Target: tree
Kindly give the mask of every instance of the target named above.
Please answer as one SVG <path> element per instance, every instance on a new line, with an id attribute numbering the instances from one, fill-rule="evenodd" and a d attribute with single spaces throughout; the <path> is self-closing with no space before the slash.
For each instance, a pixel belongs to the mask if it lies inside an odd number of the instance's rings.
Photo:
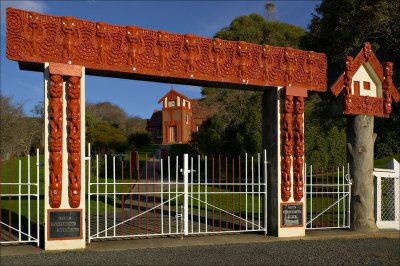
<path id="1" fill-rule="evenodd" d="M 371 43 L 375 53 L 381 62 L 390 61 L 394 63 L 394 71 L 393 81 L 398 89 L 400 85 L 400 43 L 400 1 L 385 0 L 369 1 L 363 0 L 359 1 L 353 0 L 324 0 L 317 8 L 309 27 L 309 31 L 303 40 L 303 44 L 305 49 L 326 53 L 328 60 L 328 69 L 332 70 L 336 62 L 341 60 L 353 50 L 362 46 L 363 43 L 367 41 Z M 399 104 L 394 104 L 392 108 L 392 113 L 389 119 L 376 119 L 374 131 L 379 135 L 376 141 L 375 158 L 391 155 L 394 153 L 400 153 L 400 135 L 398 132 L 400 121 L 400 108 Z M 322 104 L 330 105 L 329 96 L 323 96 L 325 99 Z M 334 76 L 329 74 L 333 71 L 328 71 L 328 78 L 332 83 Z"/>
<path id="2" fill-rule="evenodd" d="M 124 110 L 118 106 L 113 104 L 109 102 L 102 102 L 98 103 L 92 104 L 87 104 L 86 108 L 86 112 L 93 117 L 100 121 L 102 121 L 110 124 L 117 128 L 125 129 L 128 116 Z"/>
<path id="3" fill-rule="evenodd" d="M 262 135 L 261 100 L 262 94 L 258 92 L 254 92 L 243 90 L 230 90 L 215 88 L 203 88 L 202 93 L 206 98 L 199 103 L 209 110 L 212 110 L 213 114 L 200 128 L 198 133 L 193 135 L 191 145 L 200 152 L 207 154 L 224 154 L 233 156 L 245 153 L 254 154 L 261 151 Z M 268 44 L 280 46 L 291 46 L 298 49 L 301 38 L 305 33 L 302 28 L 292 25 L 284 23 L 272 21 L 267 21 L 261 16 L 257 14 L 250 14 L 250 15 L 237 17 L 230 23 L 229 27 L 225 27 L 215 34 L 215 37 L 228 40 L 239 41 L 245 41 L 257 44 Z"/>

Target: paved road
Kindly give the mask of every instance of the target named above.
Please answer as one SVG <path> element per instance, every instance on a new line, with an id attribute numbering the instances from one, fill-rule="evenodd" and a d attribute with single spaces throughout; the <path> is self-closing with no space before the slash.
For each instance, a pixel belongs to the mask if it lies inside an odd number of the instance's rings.
<path id="1" fill-rule="evenodd" d="M 278 265 L 300 265 L 309 264 L 336 265 L 340 264 L 345 265 L 400 265 L 400 239 L 394 239 L 376 238 L 372 239 L 320 240 L 301 240 L 263 243 L 235 244 L 204 246 L 194 246 L 167 248 L 159 248 L 112 251 L 89 251 L 49 252 L 19 256 L 1 256 L 1 265 L 110 265 Z"/>

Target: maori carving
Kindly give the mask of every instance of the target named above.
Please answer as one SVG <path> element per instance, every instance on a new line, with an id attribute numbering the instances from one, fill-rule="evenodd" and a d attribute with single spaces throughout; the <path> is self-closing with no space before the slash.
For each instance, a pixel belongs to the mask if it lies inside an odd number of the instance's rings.
<path id="1" fill-rule="evenodd" d="M 183 35 L 170 33 L 163 31 L 154 31 L 131 26 L 123 26 L 113 25 L 101 22 L 97 23 L 66 16 L 62 17 L 44 15 L 11 8 L 7 8 L 7 58 L 22 62 L 39 63 L 50 62 L 81 65 L 103 75 L 136 74 L 143 76 L 159 76 L 162 81 L 176 81 L 190 77 L 200 83 L 211 82 L 216 85 L 233 84 L 243 84 L 244 78 L 247 85 L 265 88 L 269 86 L 285 86 L 289 83 L 293 86 L 303 87 L 313 91 L 325 91 L 327 83 L 326 70 L 326 55 L 319 53 L 315 53 L 312 61 L 307 59 L 307 52 L 295 49 L 270 46 L 262 46 L 241 41 L 231 41 L 205 38 L 189 34 Z M 194 72 L 197 77 L 192 77 Z M 261 58 L 261 62 L 255 62 Z M 312 68 L 312 72 L 307 71 Z"/>
<path id="2" fill-rule="evenodd" d="M 222 62 L 225 58 L 225 52 L 224 54 L 223 44 L 222 40 L 218 38 L 214 38 L 212 42 L 212 51 L 208 54 L 209 56 L 210 61 L 213 62 L 213 75 L 216 75 L 214 76 L 219 77 L 221 74 L 221 68 Z"/>
<path id="3" fill-rule="evenodd" d="M 303 160 L 304 152 L 304 120 L 303 116 L 304 112 L 304 97 L 294 97 L 294 153 L 293 172 L 293 176 L 294 182 L 293 187 L 294 197 L 295 201 L 300 201 L 303 196 L 303 185 L 304 187 L 303 178 L 303 172 L 304 158 Z"/>
<path id="4" fill-rule="evenodd" d="M 142 54 L 144 50 L 144 42 L 142 36 L 142 30 L 139 28 L 132 26 L 128 26 L 126 30 L 126 37 L 128 44 L 128 65 L 132 66 L 134 69 L 132 70 L 136 70 L 137 63 L 138 59 L 138 56 Z"/>
<path id="5" fill-rule="evenodd" d="M 384 102 L 384 114 L 388 116 L 392 111 L 392 106 L 391 108 L 392 100 L 392 96 L 390 90 L 390 89 L 393 85 L 392 74 L 393 76 L 393 63 L 391 62 L 387 62 L 383 64 L 384 70 L 384 80 L 382 86 Z"/>
<path id="6" fill-rule="evenodd" d="M 353 57 L 349 56 L 346 56 L 345 63 L 344 85 L 345 89 L 344 98 L 344 106 L 345 112 L 352 112 L 352 97 L 351 90 L 353 71 Z"/>
<path id="7" fill-rule="evenodd" d="M 247 43 L 242 41 L 238 41 L 237 44 L 237 53 L 239 58 L 238 59 L 237 65 L 238 67 L 238 72 L 237 74 L 239 78 L 246 78 L 248 65 L 249 65 L 250 56 L 248 44 Z"/>
<path id="8" fill-rule="evenodd" d="M 49 96 L 50 94 L 49 105 L 50 141 L 49 145 L 50 149 L 49 156 L 50 161 L 49 164 L 50 175 L 49 190 L 49 203 L 52 208 L 59 208 L 61 204 L 62 180 L 62 152 L 63 110 L 63 78 L 59 75 L 50 75 L 50 81 Z"/>
<path id="9" fill-rule="evenodd" d="M 370 59 L 372 55 L 372 51 L 371 44 L 369 42 L 365 42 L 363 48 L 364 56 L 366 61 L 370 61 L 368 60 Z"/>
<path id="10" fill-rule="evenodd" d="M 30 41 L 31 47 L 30 54 L 31 56 L 35 56 L 38 52 L 38 44 L 40 40 L 40 35 L 39 37 L 40 31 L 39 33 L 40 23 L 40 16 L 38 13 L 34 12 L 30 12 L 29 17 L 29 25 L 30 27 L 32 32 L 31 33 L 29 43 Z"/>
<path id="11" fill-rule="evenodd" d="M 75 26 L 76 26 L 75 20 L 74 18 L 69 16 L 64 16 L 66 17 L 62 17 L 62 30 L 65 35 L 64 37 L 63 44 L 63 58 L 70 59 L 74 58 L 74 49 L 76 44 L 75 41 L 74 37 L 76 30 Z"/>
<path id="12" fill-rule="evenodd" d="M 97 22 L 96 25 L 97 47 L 98 51 L 98 63 L 101 64 L 106 64 L 106 53 L 109 49 L 109 45 L 107 41 L 107 24 L 103 22 Z"/>
<path id="13" fill-rule="evenodd" d="M 67 93 L 68 97 L 67 110 L 68 132 L 68 166 L 69 188 L 68 186 L 69 203 L 70 207 L 75 208 L 79 207 L 80 203 L 81 189 L 81 159 L 80 148 L 81 144 L 80 135 L 81 134 L 80 129 L 81 120 L 80 119 L 80 77 L 70 77 L 68 80 L 68 91 Z"/>
<path id="14" fill-rule="evenodd" d="M 351 97 L 351 107 L 350 111 L 348 111 L 344 110 L 343 114 L 358 114 L 372 116 L 376 116 L 383 117 L 387 116 L 384 112 L 383 105 L 384 107 L 385 102 L 384 98 L 373 97 L 363 96 L 359 96 L 355 97 Z"/>
<path id="15" fill-rule="evenodd" d="M 196 36 L 191 34 L 186 34 L 185 36 L 185 40 L 184 45 L 186 49 L 186 53 L 184 54 L 183 55 L 183 59 L 186 61 L 185 70 L 190 73 L 195 71 L 195 63 L 200 57 L 200 49 L 198 45 L 198 41 Z"/>
<path id="16" fill-rule="evenodd" d="M 281 140 L 282 144 L 281 167 L 281 198 L 284 202 L 288 201 L 291 196 L 291 169 L 292 141 L 292 133 L 293 129 L 292 125 L 293 101 L 293 96 L 283 94 L 282 98 L 284 102 L 283 107 L 281 121 Z"/>

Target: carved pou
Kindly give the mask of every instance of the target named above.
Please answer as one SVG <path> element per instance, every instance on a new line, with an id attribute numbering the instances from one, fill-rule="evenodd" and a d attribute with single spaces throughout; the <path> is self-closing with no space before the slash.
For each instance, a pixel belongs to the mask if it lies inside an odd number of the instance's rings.
<path id="1" fill-rule="evenodd" d="M 106 44 L 107 26 L 107 23 L 101 22 L 97 22 L 96 25 L 97 46 L 98 52 L 98 63 L 105 64 L 106 62 L 106 52 L 108 49 L 107 45 Z"/>
<path id="2" fill-rule="evenodd" d="M 291 169 L 292 141 L 292 124 L 293 100 L 293 96 L 283 94 L 283 107 L 281 119 L 281 143 L 282 141 L 281 148 L 281 199 L 285 202 L 289 200 L 291 196 Z"/>
<path id="3" fill-rule="evenodd" d="M 222 65 L 222 62 L 221 62 L 225 57 L 224 49 L 223 48 L 223 44 L 222 40 L 218 38 L 214 38 L 212 41 L 212 44 L 211 53 L 209 53 L 209 59 L 213 64 L 213 75 L 217 76 L 217 77 L 221 75 L 221 72 L 220 65 Z"/>
<path id="4" fill-rule="evenodd" d="M 62 30 L 65 35 L 64 37 L 63 44 L 63 58 L 70 59 L 72 59 L 74 56 L 75 40 L 74 42 L 75 26 L 76 26 L 75 22 L 75 18 L 69 16 L 65 16 L 63 17 L 62 18 Z"/>
<path id="5" fill-rule="evenodd" d="M 242 78 L 246 77 L 247 73 L 247 69 L 249 62 L 249 52 L 248 43 L 242 41 L 238 41 L 237 43 L 237 47 L 238 61 L 238 77 Z"/>
<path id="6" fill-rule="evenodd" d="M 32 32 L 30 37 L 30 41 L 31 47 L 30 54 L 31 56 L 35 56 L 38 51 L 38 46 L 39 38 L 38 33 L 40 21 L 40 16 L 38 13 L 34 12 L 30 12 L 29 15 L 29 27 L 31 28 Z"/>
<path id="7" fill-rule="evenodd" d="M 128 26 L 126 29 L 126 37 L 128 44 L 128 59 L 127 63 L 132 66 L 136 68 L 138 57 L 139 55 L 143 53 L 144 47 L 144 42 L 142 36 L 142 29 L 139 28 L 134 26 Z"/>
<path id="8" fill-rule="evenodd" d="M 186 49 L 186 53 L 185 58 L 186 63 L 185 70 L 188 72 L 194 72 L 195 70 L 195 63 L 197 59 L 198 59 L 200 54 L 200 50 L 198 44 L 198 37 L 192 34 L 186 34 L 184 40 L 184 45 Z"/>

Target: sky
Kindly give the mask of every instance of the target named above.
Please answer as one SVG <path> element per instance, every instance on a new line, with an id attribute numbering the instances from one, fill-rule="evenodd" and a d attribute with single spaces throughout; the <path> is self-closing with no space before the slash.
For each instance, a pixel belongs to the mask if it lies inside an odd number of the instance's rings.
<path id="1" fill-rule="evenodd" d="M 12 98 L 15 103 L 24 105 L 24 111 L 26 115 L 32 115 L 31 111 L 44 97 L 43 73 L 19 70 L 17 62 L 8 60 L 5 53 L 6 34 L 5 15 L 5 8 L 12 7 L 57 16 L 71 16 L 92 21 L 100 21 L 124 26 L 133 25 L 143 28 L 155 30 L 164 30 L 169 32 L 183 34 L 190 33 L 200 36 L 212 38 L 215 33 L 224 27 L 228 26 L 233 19 L 239 16 L 254 13 L 264 15 L 264 5 L 267 1 L 127 1 L 113 1 L 99 0 L 77 1 L 1 1 L 1 94 Z M 154 110 L 162 108 L 157 102 L 171 87 L 191 98 L 201 98 L 201 87 L 169 84 L 110 78 L 86 76 L 86 103 L 94 103 L 108 101 L 119 106 L 126 111 L 129 116 L 137 116 L 143 118 L 150 118 Z M 315 8 L 321 1 L 268 1 L 274 3 L 277 11 L 276 19 L 282 22 L 293 24 L 306 29 L 310 21 Z"/>

